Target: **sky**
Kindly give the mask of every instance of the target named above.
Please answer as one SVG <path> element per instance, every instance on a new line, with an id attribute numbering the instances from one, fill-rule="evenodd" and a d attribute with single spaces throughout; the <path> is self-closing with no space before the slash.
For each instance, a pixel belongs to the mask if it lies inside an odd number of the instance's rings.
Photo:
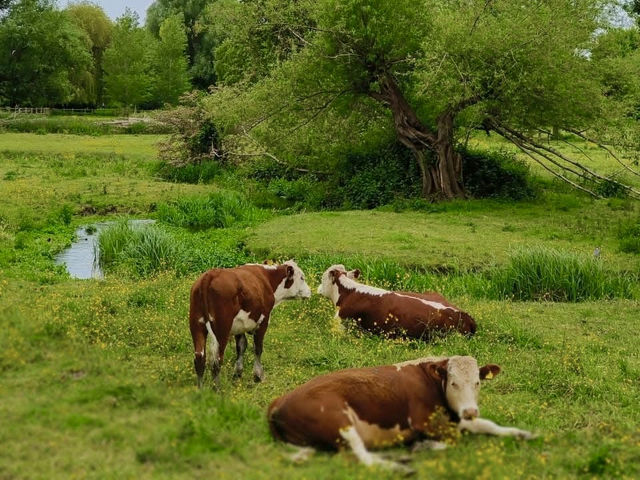
<path id="1" fill-rule="evenodd" d="M 102 7 L 110 18 L 114 20 L 125 12 L 125 7 L 128 7 L 138 13 L 140 17 L 140 24 L 144 24 L 146 16 L 146 9 L 152 4 L 154 0 L 91 0 L 91 3 L 96 3 Z M 61 0 L 59 4 L 64 5 L 70 3 L 74 3 L 73 0 Z"/>

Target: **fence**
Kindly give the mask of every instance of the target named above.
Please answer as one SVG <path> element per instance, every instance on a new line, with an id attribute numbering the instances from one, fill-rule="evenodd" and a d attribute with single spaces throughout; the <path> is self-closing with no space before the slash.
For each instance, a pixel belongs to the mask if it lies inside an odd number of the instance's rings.
<path id="1" fill-rule="evenodd" d="M 40 114 L 49 115 L 51 112 L 51 108 L 45 107 L 4 107 L 3 110 L 11 114 Z"/>

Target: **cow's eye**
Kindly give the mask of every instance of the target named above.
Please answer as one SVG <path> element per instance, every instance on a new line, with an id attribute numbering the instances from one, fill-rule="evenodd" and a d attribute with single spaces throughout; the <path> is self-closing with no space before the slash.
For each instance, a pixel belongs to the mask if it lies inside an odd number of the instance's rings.
<path id="1" fill-rule="evenodd" d="M 480 381 L 476 381 L 475 386 L 478 387 L 480 386 Z"/>
<path id="2" fill-rule="evenodd" d="M 458 387 L 457 383 L 453 382 L 451 383 L 452 387 L 456 388 Z"/>

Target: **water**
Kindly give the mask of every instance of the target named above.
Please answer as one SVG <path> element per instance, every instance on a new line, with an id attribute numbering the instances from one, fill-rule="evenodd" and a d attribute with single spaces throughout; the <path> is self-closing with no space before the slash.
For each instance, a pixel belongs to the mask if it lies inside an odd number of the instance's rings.
<path id="1" fill-rule="evenodd" d="M 99 233 L 114 222 L 102 222 L 93 225 L 93 228 L 88 231 L 86 227 L 78 228 L 75 233 L 76 238 L 70 247 L 61 252 L 56 256 L 55 263 L 59 265 L 65 265 L 68 272 L 72 278 L 81 279 L 100 279 L 104 278 L 104 274 L 99 264 L 99 248 L 98 241 Z M 155 220 L 143 219 L 145 220 L 128 220 L 129 225 L 145 225 L 154 223 Z"/>

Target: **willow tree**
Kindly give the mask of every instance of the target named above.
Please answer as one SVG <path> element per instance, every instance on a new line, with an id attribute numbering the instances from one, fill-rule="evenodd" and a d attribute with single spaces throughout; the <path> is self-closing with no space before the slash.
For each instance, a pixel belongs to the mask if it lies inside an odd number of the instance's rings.
<path id="1" fill-rule="evenodd" d="M 240 95 L 219 95 L 212 105 L 215 114 L 230 115 L 237 121 L 232 132 L 241 132 L 267 143 L 287 131 L 303 138 L 326 129 L 338 138 L 345 132 L 344 118 L 357 118 L 359 132 L 364 132 L 368 125 L 352 112 L 370 110 L 371 124 L 379 128 L 380 117 L 393 129 L 398 140 L 412 151 L 420 168 L 423 195 L 444 198 L 464 197 L 462 163 L 456 144 L 465 128 L 480 128 L 498 133 L 557 176 L 593 194 L 584 184 L 609 180 L 549 146 L 536 141 L 529 132 L 554 126 L 580 132 L 601 115 L 602 90 L 588 55 L 600 24 L 604 2 L 597 0 L 401 0 L 300 0 L 294 4 L 306 17 L 297 21 L 277 15 L 278 8 L 261 9 L 275 13 L 257 16 L 258 20 L 251 28 L 237 29 L 257 35 L 265 31 L 286 34 L 294 47 L 286 60 L 275 65 L 267 76 L 249 87 L 238 88 Z M 265 0 L 275 5 L 283 0 Z"/>

